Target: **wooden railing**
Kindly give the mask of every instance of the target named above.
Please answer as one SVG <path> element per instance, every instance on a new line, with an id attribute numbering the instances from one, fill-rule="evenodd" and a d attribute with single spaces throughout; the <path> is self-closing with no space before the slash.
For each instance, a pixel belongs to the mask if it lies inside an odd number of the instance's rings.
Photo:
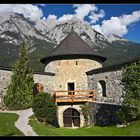
<path id="1" fill-rule="evenodd" d="M 74 91 L 54 91 L 54 98 L 55 102 L 86 102 L 95 101 L 96 99 L 96 97 L 95 90 L 76 90 Z"/>

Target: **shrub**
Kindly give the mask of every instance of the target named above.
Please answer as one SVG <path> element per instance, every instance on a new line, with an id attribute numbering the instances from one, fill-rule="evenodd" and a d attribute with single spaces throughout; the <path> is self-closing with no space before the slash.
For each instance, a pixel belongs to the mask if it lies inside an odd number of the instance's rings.
<path id="1" fill-rule="evenodd" d="M 85 124 L 83 125 L 88 126 L 89 118 L 90 113 L 89 112 L 89 106 L 86 102 L 86 104 L 80 106 L 81 110 L 81 111 L 83 114 L 84 118 L 84 122 Z"/>
<path id="2" fill-rule="evenodd" d="M 38 120 L 46 123 L 47 124 L 53 124 L 56 116 L 57 107 L 54 102 L 50 94 L 48 93 L 39 93 L 34 97 L 33 102 L 33 106 L 32 104 L 33 111 Z"/>
<path id="3" fill-rule="evenodd" d="M 121 120 L 123 123 L 127 123 L 133 120 L 138 119 L 140 118 L 140 87 L 140 61 L 139 61 L 137 62 L 136 62 L 126 65 L 123 70 L 123 77 L 122 81 L 124 85 L 124 91 L 125 91 L 123 95 L 121 96 L 123 97 L 122 108 L 118 114 L 118 116 Z"/>

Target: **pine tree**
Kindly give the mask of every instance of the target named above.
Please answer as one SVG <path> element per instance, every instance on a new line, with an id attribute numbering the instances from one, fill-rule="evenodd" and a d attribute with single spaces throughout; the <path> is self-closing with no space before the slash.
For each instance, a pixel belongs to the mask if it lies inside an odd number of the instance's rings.
<path id="1" fill-rule="evenodd" d="M 123 80 L 124 85 L 124 89 L 125 93 L 124 92 L 123 99 L 124 99 L 122 105 L 122 109 L 120 113 L 122 115 L 119 117 L 123 118 L 123 122 L 127 122 L 131 121 L 140 117 L 140 61 L 138 61 L 126 66 L 124 69 Z"/>
<path id="2" fill-rule="evenodd" d="M 19 58 L 16 62 L 13 68 L 13 75 L 11 77 L 11 81 L 10 85 L 9 85 L 5 96 L 4 97 L 4 102 L 7 108 L 11 110 L 16 110 L 25 109 L 31 107 L 33 99 L 33 87 L 34 83 L 33 76 L 33 72 L 31 68 L 29 66 L 28 53 L 27 44 L 23 41 L 20 46 L 20 49 Z"/>

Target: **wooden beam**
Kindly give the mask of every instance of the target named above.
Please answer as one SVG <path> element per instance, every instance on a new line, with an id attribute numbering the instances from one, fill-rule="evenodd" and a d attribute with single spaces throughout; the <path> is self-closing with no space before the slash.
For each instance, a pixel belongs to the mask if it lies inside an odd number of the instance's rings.
<path id="1" fill-rule="evenodd" d="M 54 92 L 95 92 L 95 90 L 68 90 L 70 91 L 66 90 L 59 90 L 61 91 L 54 90 Z"/>

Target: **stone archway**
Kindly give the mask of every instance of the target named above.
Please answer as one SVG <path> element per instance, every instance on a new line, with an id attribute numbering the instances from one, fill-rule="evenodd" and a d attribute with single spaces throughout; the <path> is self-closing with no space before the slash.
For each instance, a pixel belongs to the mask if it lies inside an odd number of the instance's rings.
<path id="1" fill-rule="evenodd" d="M 73 108 L 70 108 L 66 109 L 63 113 L 63 121 L 64 127 L 80 127 L 80 113 L 75 109 Z"/>

